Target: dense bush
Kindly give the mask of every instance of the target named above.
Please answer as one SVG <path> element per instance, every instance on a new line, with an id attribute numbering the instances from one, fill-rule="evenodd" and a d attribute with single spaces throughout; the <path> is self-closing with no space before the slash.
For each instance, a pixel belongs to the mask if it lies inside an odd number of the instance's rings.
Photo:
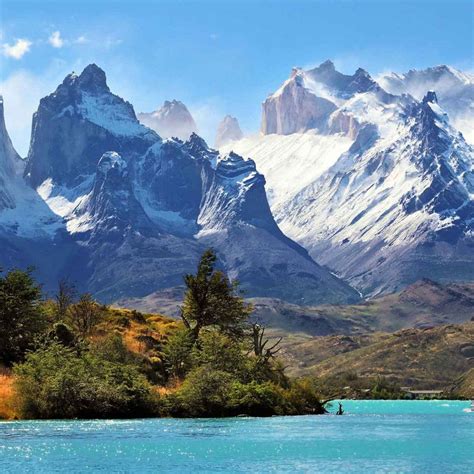
<path id="1" fill-rule="evenodd" d="M 285 397 L 285 390 L 269 381 L 261 383 L 253 381 L 245 385 L 239 382 L 233 383 L 230 393 L 230 406 L 232 414 L 236 415 L 241 414 L 245 414 L 251 416 L 262 416 L 283 415 L 288 413 L 291 408 L 287 403 Z"/>
<path id="2" fill-rule="evenodd" d="M 25 362 L 14 367 L 16 378 L 16 388 L 20 413 L 24 418 L 96 418 L 119 417 L 137 417 L 153 414 L 155 407 L 154 401 L 150 387 L 144 376 L 140 374 L 134 365 L 110 362 L 87 350 L 80 353 L 57 342 L 56 341 L 27 355 Z"/>
<path id="3" fill-rule="evenodd" d="M 230 415 L 229 408 L 229 395 L 231 384 L 236 380 L 232 375 L 226 372 L 214 370 L 209 367 L 198 367 L 189 373 L 181 386 L 180 390 L 167 397 L 164 414 L 167 415 L 189 417 L 217 417 Z"/>
<path id="4" fill-rule="evenodd" d="M 232 339 L 226 335 L 214 330 L 209 330 L 202 333 L 197 342 L 192 353 L 192 362 L 194 367 L 204 366 L 211 370 L 227 372 L 233 374 L 240 379 L 244 380 L 248 379 L 249 367 L 248 365 L 249 359 L 246 355 L 242 342 L 237 341 Z"/>
<path id="5" fill-rule="evenodd" d="M 305 382 L 296 382 L 288 388 L 284 388 L 270 381 L 262 382 L 252 381 L 245 383 L 239 380 L 236 374 L 213 369 L 209 366 L 202 366 L 194 369 L 189 373 L 179 390 L 167 396 L 162 402 L 162 414 L 167 416 L 188 417 L 220 417 L 242 415 L 259 416 L 311 414 L 320 414 L 325 413 L 324 407 L 309 384 Z"/>

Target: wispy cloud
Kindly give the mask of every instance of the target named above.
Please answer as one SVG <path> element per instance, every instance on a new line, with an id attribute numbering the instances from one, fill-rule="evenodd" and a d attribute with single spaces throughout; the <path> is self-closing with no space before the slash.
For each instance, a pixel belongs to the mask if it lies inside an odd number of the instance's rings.
<path id="1" fill-rule="evenodd" d="M 89 42 L 90 42 L 88 38 L 84 35 L 80 35 L 74 42 L 74 43 L 79 44 L 85 44 Z"/>
<path id="2" fill-rule="evenodd" d="M 108 49 L 109 49 L 119 45 L 123 43 L 123 40 L 119 38 L 108 37 L 104 40 L 103 44 L 107 50 Z"/>
<path id="3" fill-rule="evenodd" d="M 32 42 L 27 39 L 17 39 L 14 44 L 4 43 L 2 47 L 3 54 L 8 57 L 18 60 L 22 58 L 30 49 Z"/>
<path id="4" fill-rule="evenodd" d="M 199 135 L 205 139 L 210 146 L 214 146 L 214 142 L 217 128 L 219 123 L 225 115 L 223 111 L 224 110 L 221 99 L 218 97 L 209 97 L 197 102 L 186 104 L 197 125 Z"/>
<path id="5" fill-rule="evenodd" d="M 65 42 L 61 35 L 60 31 L 54 31 L 50 36 L 48 39 L 49 44 L 55 48 L 61 48 L 64 46 Z"/>

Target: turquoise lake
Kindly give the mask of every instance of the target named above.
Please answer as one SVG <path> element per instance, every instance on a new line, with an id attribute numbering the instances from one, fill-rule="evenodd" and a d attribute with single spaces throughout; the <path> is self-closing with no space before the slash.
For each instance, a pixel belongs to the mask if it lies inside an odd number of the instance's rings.
<path id="1" fill-rule="evenodd" d="M 286 472 L 299 473 L 474 473 L 474 413 L 467 412 L 471 402 L 459 401 L 343 401 L 345 416 L 318 416 L 182 420 L 167 419 L 65 421 L 21 421 L 0 423 L 0 473 L 63 472 L 72 473 L 87 472 L 162 472 L 185 473 L 189 472 L 250 473 Z"/>

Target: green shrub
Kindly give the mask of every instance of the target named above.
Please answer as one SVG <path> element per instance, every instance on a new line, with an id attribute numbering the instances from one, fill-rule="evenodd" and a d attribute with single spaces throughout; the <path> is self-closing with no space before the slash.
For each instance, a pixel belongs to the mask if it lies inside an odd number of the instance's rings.
<path id="1" fill-rule="evenodd" d="M 193 370 L 189 373 L 179 391 L 169 396 L 166 409 L 170 415 L 181 417 L 220 417 L 229 415 L 230 400 L 229 395 L 232 383 L 236 381 L 232 375 L 226 372 L 214 370 L 204 366 Z"/>
<path id="2" fill-rule="evenodd" d="M 64 323 L 60 322 L 53 324 L 52 328 L 47 335 L 51 340 L 56 341 L 67 347 L 73 347 L 76 345 L 77 341 L 76 335 L 70 327 Z"/>
<path id="3" fill-rule="evenodd" d="M 150 415 L 154 410 L 154 402 L 149 385 L 144 376 L 140 374 L 135 366 L 121 363 L 110 362 L 88 351 L 78 355 L 75 351 L 55 342 L 46 346 L 27 356 L 25 362 L 14 367 L 16 378 L 16 391 L 21 415 L 26 418 L 96 418 L 119 417 L 136 417 Z"/>
<path id="4" fill-rule="evenodd" d="M 283 395 L 284 391 L 281 388 L 270 382 L 259 383 L 254 381 L 247 384 L 243 384 L 239 382 L 234 382 L 231 387 L 230 396 L 229 409 L 233 415 L 242 414 L 246 414 L 250 416 L 271 416 L 277 414 L 285 414 L 285 399 Z"/>
<path id="5" fill-rule="evenodd" d="M 326 413 L 324 406 L 321 402 L 317 392 L 316 382 L 312 379 L 300 379 L 292 382 L 288 389 L 284 390 L 283 395 L 286 401 L 285 414 L 291 415 L 312 414 L 321 414 Z"/>

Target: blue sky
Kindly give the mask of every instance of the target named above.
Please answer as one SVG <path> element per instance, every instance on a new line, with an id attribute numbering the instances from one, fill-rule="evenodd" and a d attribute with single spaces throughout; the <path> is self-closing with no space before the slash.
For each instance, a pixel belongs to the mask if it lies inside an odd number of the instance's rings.
<path id="1" fill-rule="evenodd" d="M 160 106 L 165 99 L 179 99 L 186 103 L 194 115 L 202 134 L 212 145 L 216 123 L 227 113 L 237 116 L 244 131 L 255 131 L 259 128 L 261 102 L 287 78 L 293 66 L 310 67 L 330 58 L 342 72 L 352 73 L 359 65 L 374 75 L 390 70 L 401 71 L 441 64 L 449 64 L 464 70 L 473 70 L 473 0 L 354 1 L 279 0 L 269 1 L 212 1 L 182 0 L 164 1 L 76 0 L 48 1 L 0 0 L 0 93 L 4 94 L 7 125 L 15 145 L 23 156 L 27 153 L 32 115 L 41 97 L 51 92 L 67 73 L 80 70 L 89 63 L 95 62 L 106 71 L 111 89 L 134 104 L 136 111 L 151 111 Z"/>

